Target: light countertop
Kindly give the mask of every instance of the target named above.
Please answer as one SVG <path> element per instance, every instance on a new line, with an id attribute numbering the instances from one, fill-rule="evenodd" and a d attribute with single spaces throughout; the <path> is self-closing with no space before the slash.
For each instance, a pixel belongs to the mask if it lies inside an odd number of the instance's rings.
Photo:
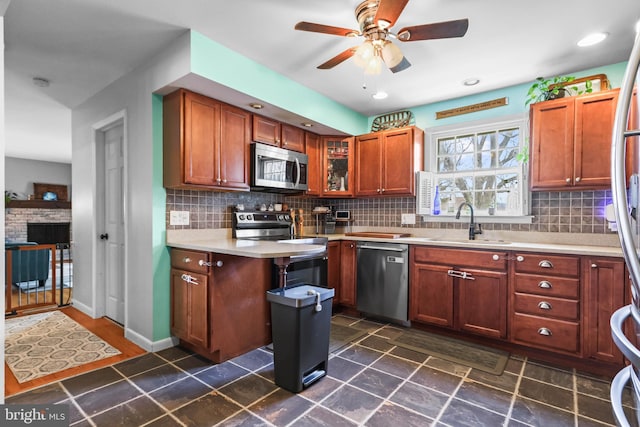
<path id="1" fill-rule="evenodd" d="M 622 252 L 616 235 L 556 233 L 484 231 L 486 233 L 477 236 L 475 241 L 468 240 L 466 230 L 387 228 L 369 228 L 358 230 L 351 231 L 370 231 L 400 233 L 410 233 L 411 237 L 395 238 L 397 239 L 348 236 L 341 234 L 322 235 L 332 240 L 344 240 L 388 242 L 462 249 L 479 249 L 499 251 L 517 251 L 614 257 L 622 257 Z M 172 247 L 256 258 L 276 258 L 310 254 L 324 250 L 322 245 L 297 244 L 266 241 L 237 240 L 232 238 L 230 229 L 208 229 L 204 230 L 167 230 L 167 245 Z"/>

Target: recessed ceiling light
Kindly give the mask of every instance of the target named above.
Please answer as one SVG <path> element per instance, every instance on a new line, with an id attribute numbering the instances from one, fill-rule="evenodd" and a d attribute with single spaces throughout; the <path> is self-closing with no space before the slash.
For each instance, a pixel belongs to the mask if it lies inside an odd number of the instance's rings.
<path id="1" fill-rule="evenodd" d="M 257 103 L 252 103 L 248 105 L 255 109 L 261 109 L 265 107 L 261 104 Z"/>
<path id="2" fill-rule="evenodd" d="M 388 97 L 388 93 L 387 93 L 383 91 L 378 91 L 372 95 L 372 98 L 378 100 L 386 99 Z"/>
<path id="3" fill-rule="evenodd" d="M 464 79 L 463 84 L 466 86 L 472 86 L 477 85 L 480 81 L 479 79 L 475 78 L 470 78 L 465 80 Z"/>
<path id="4" fill-rule="evenodd" d="M 302 124 L 301 122 L 302 126 L 307 127 L 311 127 L 314 125 L 312 124 L 307 122 L 303 122 Z"/>
<path id="5" fill-rule="evenodd" d="M 40 77 L 33 77 L 32 81 L 34 85 L 38 86 L 39 87 L 47 87 L 50 85 L 50 81 L 48 79 Z"/>
<path id="6" fill-rule="evenodd" d="M 596 33 L 590 34 L 585 37 L 579 41 L 578 41 L 577 45 L 581 47 L 585 47 L 589 46 L 594 45 L 601 42 L 607 38 L 608 34 L 609 33 Z"/>

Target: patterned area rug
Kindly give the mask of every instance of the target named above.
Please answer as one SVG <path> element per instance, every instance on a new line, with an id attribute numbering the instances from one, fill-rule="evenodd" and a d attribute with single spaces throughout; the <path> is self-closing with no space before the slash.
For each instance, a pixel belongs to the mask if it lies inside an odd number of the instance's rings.
<path id="1" fill-rule="evenodd" d="M 66 369 L 120 354 L 120 352 L 60 311 L 53 311 L 8 319 L 5 320 L 5 361 L 20 383 L 25 382 Z"/>

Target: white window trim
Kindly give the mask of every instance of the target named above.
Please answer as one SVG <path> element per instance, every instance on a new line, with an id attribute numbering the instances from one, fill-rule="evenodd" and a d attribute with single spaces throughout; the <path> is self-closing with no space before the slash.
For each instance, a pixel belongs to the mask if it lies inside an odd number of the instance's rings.
<path id="1" fill-rule="evenodd" d="M 453 133 L 461 134 L 470 133 L 481 133 L 487 131 L 494 131 L 500 128 L 519 127 L 523 138 L 521 143 L 523 148 L 528 147 L 529 135 L 528 115 L 518 114 L 496 118 L 492 118 L 450 125 L 428 128 L 425 133 L 426 144 L 425 149 L 425 157 L 428 161 L 425 168 L 437 175 L 437 140 L 442 137 L 449 136 Z M 524 215 L 475 215 L 478 220 L 485 223 L 497 223 L 528 224 L 532 223 L 531 206 L 530 200 L 531 196 L 528 183 L 528 164 L 524 163 L 522 167 L 522 199 Z M 423 215 L 423 222 L 458 222 L 454 215 L 444 212 L 439 215 Z"/>

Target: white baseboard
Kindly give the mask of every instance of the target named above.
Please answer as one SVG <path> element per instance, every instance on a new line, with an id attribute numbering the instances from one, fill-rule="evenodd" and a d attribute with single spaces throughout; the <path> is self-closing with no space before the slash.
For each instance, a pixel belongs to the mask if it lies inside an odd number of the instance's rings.
<path id="1" fill-rule="evenodd" d="M 178 345 L 179 340 L 173 337 L 166 338 L 158 341 L 152 341 L 132 330 L 128 328 L 125 328 L 125 338 L 147 351 L 154 352 L 166 349 Z"/>
<path id="2" fill-rule="evenodd" d="M 76 300 L 72 300 L 71 305 L 75 308 L 94 319 L 96 319 L 95 312 L 95 310 L 91 307 L 84 304 Z"/>

